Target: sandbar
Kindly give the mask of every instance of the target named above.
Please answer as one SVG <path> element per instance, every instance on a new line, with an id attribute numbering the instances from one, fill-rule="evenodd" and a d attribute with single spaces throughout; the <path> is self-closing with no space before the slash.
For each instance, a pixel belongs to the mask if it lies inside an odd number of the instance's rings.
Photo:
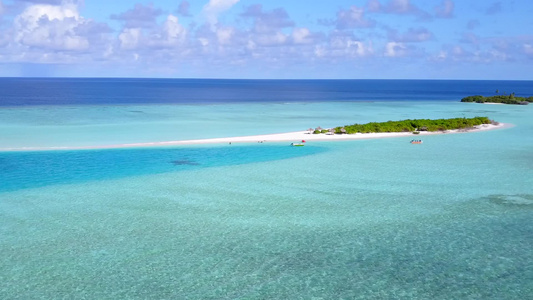
<path id="1" fill-rule="evenodd" d="M 251 143 L 282 142 L 293 142 L 334 141 L 353 140 L 368 139 L 400 137 L 405 137 L 409 136 L 419 140 L 423 136 L 445 134 L 451 134 L 483 131 L 513 127 L 513 125 L 508 123 L 499 123 L 497 124 L 485 124 L 476 126 L 473 128 L 453 130 L 428 132 L 429 131 L 422 131 L 416 135 L 411 132 L 395 132 L 373 133 L 341 134 L 314 134 L 308 131 L 301 131 L 282 133 L 258 135 L 217 138 L 186 140 L 167 141 L 159 142 L 136 143 L 74 147 L 34 147 L 12 148 L 0 148 L 0 151 L 28 151 L 51 150 L 66 150 L 99 149 L 127 148 L 138 147 L 153 147 L 185 145 L 216 144 Z"/>

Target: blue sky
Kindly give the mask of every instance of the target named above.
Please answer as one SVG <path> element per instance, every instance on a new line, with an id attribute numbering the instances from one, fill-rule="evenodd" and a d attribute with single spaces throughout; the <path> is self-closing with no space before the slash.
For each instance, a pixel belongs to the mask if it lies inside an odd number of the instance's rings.
<path id="1" fill-rule="evenodd" d="M 433 79 L 514 79 L 533 80 L 533 2 L 526 0 L 505 1 L 477 0 L 466 1 L 450 0 L 344 0 L 316 1 L 284 0 L 177 0 L 139 1 L 113 0 L 0 0 L 0 76 L 117 77 L 237 78 L 250 78 Z"/>

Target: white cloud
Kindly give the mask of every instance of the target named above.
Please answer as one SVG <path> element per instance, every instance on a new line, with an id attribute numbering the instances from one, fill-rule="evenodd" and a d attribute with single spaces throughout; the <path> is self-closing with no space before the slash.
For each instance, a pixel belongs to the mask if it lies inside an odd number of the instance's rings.
<path id="1" fill-rule="evenodd" d="M 372 53 L 372 51 L 371 47 L 369 47 L 365 46 L 363 42 L 359 41 L 349 41 L 351 42 L 347 43 L 346 48 L 348 49 L 348 53 L 349 53 L 353 56 L 365 56 L 368 54 Z"/>
<path id="2" fill-rule="evenodd" d="M 437 56 L 435 58 L 438 60 L 444 60 L 448 57 L 448 53 L 445 51 L 441 50 Z"/>
<path id="3" fill-rule="evenodd" d="M 406 53 L 407 48 L 404 43 L 392 42 L 388 42 L 386 45 L 384 55 L 390 57 L 400 57 L 405 55 Z"/>
<path id="4" fill-rule="evenodd" d="M 428 29 L 424 28 L 409 28 L 409 29 L 406 33 L 402 34 L 398 34 L 396 31 L 392 30 L 389 33 L 389 39 L 394 41 L 397 42 L 407 43 L 418 42 L 422 42 L 427 41 L 433 38 L 433 35 Z"/>
<path id="5" fill-rule="evenodd" d="M 54 2 L 57 5 L 49 4 L 36 4 L 26 5 L 20 13 L 14 17 L 9 36 L 10 42 L 9 49 L 3 49 L 7 52 L 19 52 L 28 54 L 20 57 L 28 57 L 32 56 L 28 52 L 35 52 L 38 57 L 44 57 L 48 60 L 52 57 L 59 57 L 57 51 L 85 52 L 93 46 L 93 50 L 98 51 L 105 46 L 101 45 L 106 42 L 107 36 L 110 30 L 106 24 L 98 23 L 80 16 L 78 9 L 79 1 L 71 1 L 66 0 Z"/>
<path id="6" fill-rule="evenodd" d="M 367 4 L 369 11 L 374 12 L 386 13 L 401 14 L 405 14 L 414 12 L 418 10 L 418 9 L 410 3 L 410 0 L 393 0 L 389 1 L 386 5 L 381 4 L 379 0 L 370 0 Z"/>
<path id="7" fill-rule="evenodd" d="M 122 49 L 133 49 L 137 48 L 140 42 L 142 35 L 141 29 L 139 28 L 126 28 L 119 34 L 118 38 L 120 42 L 120 45 Z"/>
<path id="8" fill-rule="evenodd" d="M 533 57 L 533 46 L 529 43 L 520 43 L 521 38 L 511 38 L 510 40 L 504 41 L 497 39 L 480 39 L 477 44 L 468 43 L 461 45 L 444 45 L 439 55 L 434 55 L 431 59 L 435 61 L 454 63 L 458 63 L 467 62 L 479 64 L 486 64 L 499 63 L 507 61 L 518 61 L 522 56 Z"/>
<path id="9" fill-rule="evenodd" d="M 317 45 L 316 47 L 315 45 L 314 54 L 315 56 L 321 58 L 326 56 L 327 54 L 327 52 L 326 48 L 322 45 Z"/>
<path id="10" fill-rule="evenodd" d="M 179 22 L 179 18 L 173 15 L 169 15 L 163 25 L 164 30 L 165 34 L 166 35 L 169 42 L 173 41 L 182 42 L 185 40 L 186 36 L 186 30 Z"/>
<path id="11" fill-rule="evenodd" d="M 347 10 L 342 10 L 338 11 L 337 16 L 336 25 L 338 29 L 348 29 L 369 27 L 373 27 L 376 23 L 374 21 L 366 19 L 364 15 L 364 9 L 356 6 L 352 6 Z"/>
<path id="12" fill-rule="evenodd" d="M 329 39 L 329 44 L 322 46 L 322 45 L 315 47 L 315 55 L 319 57 L 346 58 L 353 58 L 364 57 L 372 55 L 374 52 L 372 47 L 372 43 L 366 43 L 358 39 L 352 35 L 340 32 L 336 32 L 331 35 Z"/>
<path id="13" fill-rule="evenodd" d="M 238 0 L 210 0 L 203 8 L 203 12 L 205 15 L 209 24 L 214 25 L 218 23 L 218 16 L 222 13 L 228 10 L 240 1 Z"/>
<path id="14" fill-rule="evenodd" d="M 375 13 L 395 14 L 406 15 L 413 15 L 417 16 L 422 20 L 427 20 L 432 18 L 427 12 L 412 4 L 410 0 L 392 0 L 385 4 L 381 4 L 379 0 L 370 0 L 367 4 L 368 11 Z"/>
<path id="15" fill-rule="evenodd" d="M 41 4 L 28 6 L 22 13 L 15 18 L 14 23 L 15 33 L 16 31 L 15 40 L 19 43 L 27 46 L 59 50 L 83 50 L 89 48 L 89 42 L 87 38 L 78 34 L 76 31 L 79 26 L 87 25 L 90 21 L 80 17 L 76 5 L 69 3 L 62 5 L 43 5 Z"/>
<path id="16" fill-rule="evenodd" d="M 292 33 L 292 36 L 294 43 L 299 44 L 307 44 L 312 42 L 313 41 L 310 30 L 306 28 L 295 28 Z"/>
<path id="17" fill-rule="evenodd" d="M 198 40 L 203 47 L 207 47 L 210 44 L 209 39 L 205 38 L 198 38 Z"/>
<path id="18" fill-rule="evenodd" d="M 72 18 L 76 20 L 81 19 L 77 11 L 77 7 L 71 4 L 61 5 L 63 6 L 49 5 L 39 4 L 37 5 L 32 5 L 28 7 L 19 15 L 15 19 L 15 25 L 20 29 L 26 31 L 30 31 L 40 26 L 39 21 L 43 19 L 51 21 L 57 20 L 62 21 L 68 18 Z"/>
<path id="19" fill-rule="evenodd" d="M 235 34 L 235 29 L 231 27 L 220 27 L 222 28 L 217 28 L 216 34 L 217 36 L 218 43 L 222 45 L 226 45 L 231 44 L 231 41 L 233 37 Z"/>
<path id="20" fill-rule="evenodd" d="M 249 50 L 255 50 L 257 47 L 257 45 L 252 41 L 248 41 L 246 47 Z"/>
<path id="21" fill-rule="evenodd" d="M 281 8 L 274 9 L 269 11 L 263 11 L 262 5 L 258 4 L 247 7 L 240 17 L 253 20 L 253 27 L 243 31 L 247 34 L 247 39 L 252 41 L 254 46 L 263 46 L 267 47 L 288 45 L 290 40 L 288 34 L 285 34 L 284 29 L 295 25 L 285 10 Z"/>
<path id="22" fill-rule="evenodd" d="M 507 53 L 494 49 L 490 51 L 489 50 L 488 54 L 490 61 L 494 60 L 498 60 L 503 61 L 507 60 L 509 57 L 507 54 Z"/>
<path id="23" fill-rule="evenodd" d="M 415 58 L 420 65 L 428 60 L 442 62 L 463 62 L 530 61 L 533 57 L 533 44 L 531 36 L 501 36 L 490 38 L 483 35 L 483 31 L 461 33 L 469 19 L 457 20 L 463 28 L 455 29 L 456 35 L 436 38 L 432 32 L 444 21 L 428 23 L 422 27 L 420 22 L 408 23 L 412 16 L 424 17 L 428 13 L 420 8 L 432 9 L 430 17 L 453 17 L 455 0 L 438 0 L 420 7 L 418 1 L 400 0 L 369 0 L 365 6 L 342 6 L 324 19 L 319 20 L 324 29 L 311 29 L 305 25 L 314 16 L 307 16 L 307 20 L 290 17 L 294 12 L 294 5 L 278 8 L 265 4 L 253 4 L 237 7 L 246 2 L 235 0 L 205 0 L 201 15 L 190 16 L 188 3 L 195 1 L 177 0 L 174 6 L 182 5 L 177 9 L 155 1 L 151 4 L 132 4 L 129 10 L 109 12 L 114 26 L 123 26 L 114 31 L 106 24 L 89 19 L 80 8 L 83 0 L 0 0 L 0 62 L 61 63 L 75 65 L 116 66 L 117 71 L 126 66 L 141 73 L 150 68 L 164 68 L 175 69 L 183 64 L 189 64 L 212 74 L 217 67 L 234 70 L 233 64 L 267 69 L 282 66 L 306 66 L 317 67 L 362 65 L 367 61 L 369 65 L 393 62 L 385 57 Z M 469 30 L 482 23 L 488 27 L 487 19 L 480 15 L 480 20 L 469 20 Z M 223 18 L 229 9 L 236 22 L 226 23 Z M 393 28 L 391 19 L 402 18 L 402 26 Z M 393 17 L 378 14 L 395 14 Z"/>
<path id="24" fill-rule="evenodd" d="M 240 15 L 243 17 L 252 19 L 254 23 L 253 27 L 253 31 L 258 34 L 272 33 L 283 29 L 288 27 L 292 27 L 295 25 L 289 16 L 289 15 L 284 9 L 280 8 L 269 11 L 263 11 L 262 5 L 253 5 L 244 10 L 246 11 Z"/>
<path id="25" fill-rule="evenodd" d="M 119 50 L 130 51 L 135 50 L 139 56 L 139 60 L 146 58 L 152 59 L 167 49 L 173 49 L 186 44 L 188 32 L 180 22 L 177 16 L 169 14 L 163 23 L 158 24 L 154 18 L 151 22 L 145 22 L 138 27 L 129 27 L 125 25 L 117 38 L 119 46 Z M 119 58 L 121 54 L 120 51 L 113 53 L 115 58 Z M 174 55 L 180 55 L 179 52 Z"/>
<path id="26" fill-rule="evenodd" d="M 288 37 L 287 35 L 282 33 L 283 32 L 276 31 L 278 32 L 267 34 L 262 34 L 255 36 L 253 40 L 257 45 L 266 46 L 273 46 L 285 44 L 286 40 L 287 41 Z"/>

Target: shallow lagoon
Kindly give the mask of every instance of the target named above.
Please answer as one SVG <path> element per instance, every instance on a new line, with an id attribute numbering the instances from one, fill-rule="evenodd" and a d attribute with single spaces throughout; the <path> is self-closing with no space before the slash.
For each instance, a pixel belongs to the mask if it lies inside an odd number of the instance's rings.
<path id="1" fill-rule="evenodd" d="M 409 145 L 410 138 L 311 143 L 294 149 L 283 143 L 222 145 L 135 149 L 0 153 L 5 184 L 0 192 L 0 271 L 0 293 L 7 299 L 93 298 L 106 299 L 224 298 L 325 299 L 337 298 L 464 299 L 524 299 L 533 293 L 533 234 L 533 154 L 533 106 L 480 105 L 451 102 L 292 103 L 273 104 L 89 106 L 49 107 L 45 110 L 32 107 L 2 109 L 2 132 L 14 132 L 13 136 L 3 135 L 2 146 L 36 146 L 39 139 L 48 146 L 65 145 L 87 146 L 97 143 L 188 139 L 292 131 L 318 126 L 326 127 L 359 122 L 422 118 L 487 116 L 498 121 L 516 124 L 513 128 L 493 131 L 424 137 L 424 145 Z M 143 111 L 147 119 L 130 117 L 127 111 Z"/>

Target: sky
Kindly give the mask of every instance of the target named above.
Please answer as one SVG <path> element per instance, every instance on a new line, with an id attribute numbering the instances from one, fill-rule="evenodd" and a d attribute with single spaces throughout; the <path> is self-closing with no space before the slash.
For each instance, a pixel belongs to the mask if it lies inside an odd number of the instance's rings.
<path id="1" fill-rule="evenodd" d="M 484 79 L 533 80 L 533 0 L 492 1 L 486 0 L 253 0 L 0 0 L 0 77 L 140 77 L 163 78 L 340 79 Z"/>

